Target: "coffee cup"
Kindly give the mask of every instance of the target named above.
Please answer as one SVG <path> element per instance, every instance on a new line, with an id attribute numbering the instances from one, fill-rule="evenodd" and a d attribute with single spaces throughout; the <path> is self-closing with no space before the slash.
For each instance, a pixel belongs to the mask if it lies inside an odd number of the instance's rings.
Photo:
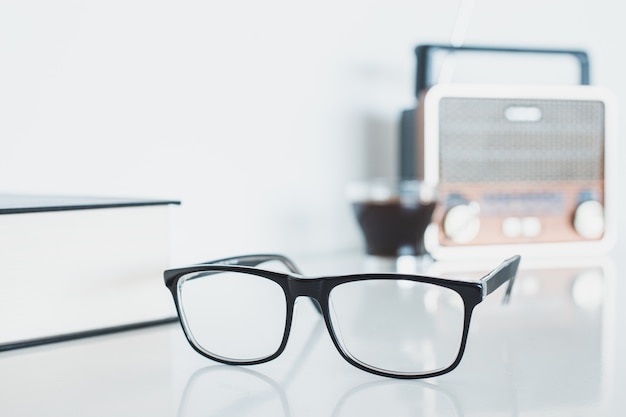
<path id="1" fill-rule="evenodd" d="M 348 189 L 348 196 L 355 216 L 364 238 L 366 253 L 370 255 L 389 257 L 395 257 L 403 255 L 422 255 L 426 253 L 423 241 L 426 229 L 430 223 L 436 204 L 436 187 L 419 180 L 392 178 L 377 178 L 350 182 Z"/>

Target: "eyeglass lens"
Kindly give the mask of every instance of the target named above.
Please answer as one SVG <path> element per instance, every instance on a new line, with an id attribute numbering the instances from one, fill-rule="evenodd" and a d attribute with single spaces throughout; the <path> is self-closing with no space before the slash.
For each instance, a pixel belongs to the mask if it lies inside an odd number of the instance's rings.
<path id="1" fill-rule="evenodd" d="M 457 358 L 461 345 L 464 326 L 464 306 L 462 298 L 457 292 L 441 286 L 407 280 L 374 279 L 344 283 L 334 288 L 330 294 L 329 304 L 332 327 L 343 350 L 354 360 L 370 368 L 374 368 L 385 372 L 415 374 L 431 372 L 449 367 Z"/>
<path id="2" fill-rule="evenodd" d="M 178 284 L 179 300 L 182 307 L 183 324 L 193 339 L 197 347 L 209 354 L 226 360 L 246 362 L 269 357 L 279 349 L 283 337 L 287 315 L 285 294 L 281 287 L 273 281 L 256 275 L 234 272 L 193 273 L 183 276 Z"/>

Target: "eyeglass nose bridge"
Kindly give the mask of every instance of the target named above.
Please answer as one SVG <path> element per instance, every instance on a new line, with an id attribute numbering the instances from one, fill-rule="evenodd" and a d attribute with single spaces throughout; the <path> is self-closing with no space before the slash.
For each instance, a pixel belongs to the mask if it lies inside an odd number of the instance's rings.
<path id="1" fill-rule="evenodd" d="M 321 278 L 312 278 L 290 277 L 288 283 L 290 295 L 294 300 L 299 297 L 309 297 L 319 303 L 322 303 L 323 293 L 323 282 Z"/>

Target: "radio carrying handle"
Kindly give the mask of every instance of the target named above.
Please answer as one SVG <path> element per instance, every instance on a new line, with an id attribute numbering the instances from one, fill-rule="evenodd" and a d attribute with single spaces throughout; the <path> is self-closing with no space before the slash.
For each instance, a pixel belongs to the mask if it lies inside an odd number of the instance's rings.
<path id="1" fill-rule="evenodd" d="M 580 85 L 590 85 L 590 67 L 588 55 L 585 51 L 579 50 L 502 47 L 476 46 L 456 46 L 441 44 L 425 44 L 416 46 L 415 51 L 417 59 L 415 94 L 418 101 L 422 92 L 431 86 L 430 80 L 431 74 L 432 54 L 437 51 L 462 52 L 480 52 L 534 54 L 559 55 L 569 55 L 574 57 L 580 65 Z M 399 152 L 399 173 L 402 178 L 415 178 L 417 174 L 416 147 L 415 138 L 416 131 L 415 118 L 416 108 L 404 110 L 401 114 L 399 133 Z"/>
<path id="2" fill-rule="evenodd" d="M 580 50 L 550 49 L 519 48 L 511 47 L 462 46 L 427 44 L 416 46 L 415 51 L 417 60 L 416 79 L 415 93 L 417 98 L 423 90 L 431 86 L 429 83 L 431 68 L 431 56 L 434 51 L 442 50 L 452 52 L 480 52 L 511 53 L 545 54 L 552 55 L 570 55 L 577 59 L 580 65 L 580 85 L 589 85 L 590 81 L 589 58 L 587 52 Z"/>

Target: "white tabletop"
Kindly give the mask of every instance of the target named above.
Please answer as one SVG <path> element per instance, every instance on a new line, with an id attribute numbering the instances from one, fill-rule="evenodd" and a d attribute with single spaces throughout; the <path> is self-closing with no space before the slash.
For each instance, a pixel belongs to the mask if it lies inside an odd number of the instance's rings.
<path id="1" fill-rule="evenodd" d="M 626 334 L 624 330 L 626 285 L 618 274 L 620 260 L 592 258 L 547 263 L 523 260 L 510 304 L 502 305 L 502 288 L 475 309 L 465 355 L 459 367 L 444 376 L 423 380 L 396 380 L 368 374 L 346 363 L 334 348 L 321 319 L 307 300 L 299 300 L 288 346 L 281 356 L 269 363 L 246 367 L 221 365 L 200 356 L 188 345 L 178 324 L 0 353 L 0 415 L 5 416 L 274 416 L 623 416 L 626 404 Z M 385 263 L 369 258 L 338 256 L 300 262 L 303 270 L 311 274 L 400 269 L 404 271 L 414 267 L 405 258 L 403 264 Z M 470 276 L 480 273 L 474 265 L 436 264 L 427 269 L 434 274 Z M 481 263 L 485 270 L 496 265 L 490 261 Z"/>

